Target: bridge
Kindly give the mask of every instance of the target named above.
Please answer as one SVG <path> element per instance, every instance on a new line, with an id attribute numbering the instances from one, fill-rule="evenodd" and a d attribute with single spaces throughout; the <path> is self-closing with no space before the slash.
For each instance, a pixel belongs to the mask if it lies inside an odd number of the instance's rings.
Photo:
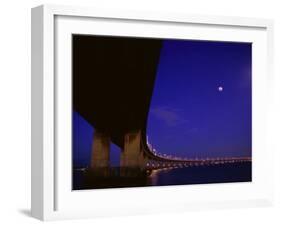
<path id="1" fill-rule="evenodd" d="M 123 38 L 92 36 L 73 35 L 72 39 L 73 51 L 72 63 L 73 67 L 73 108 L 95 128 L 95 132 L 93 138 L 91 162 L 91 168 L 94 169 L 110 167 L 110 142 L 114 143 L 121 149 L 120 168 L 147 170 L 164 169 L 219 164 L 227 164 L 247 161 L 251 161 L 251 158 L 215 158 L 195 159 L 174 157 L 160 153 L 154 149 L 148 141 L 146 134 L 146 128 L 148 115 L 157 69 L 162 43 L 161 39 L 131 38 Z"/>

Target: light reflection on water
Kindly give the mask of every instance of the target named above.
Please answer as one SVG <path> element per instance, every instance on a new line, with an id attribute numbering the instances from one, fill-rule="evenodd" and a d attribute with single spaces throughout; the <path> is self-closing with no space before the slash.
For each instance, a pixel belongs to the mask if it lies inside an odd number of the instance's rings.
<path id="1" fill-rule="evenodd" d="M 245 163 L 237 163 L 221 165 L 205 166 L 198 166 L 182 168 L 168 168 L 149 171 L 125 171 L 125 173 L 118 168 L 113 168 L 108 171 L 104 171 L 98 175 L 94 172 L 86 170 L 73 170 L 73 190 L 85 189 L 106 188 L 135 187 L 154 186 L 175 185 L 194 184 L 215 183 L 238 182 L 248 182 L 252 180 L 252 169 L 251 162 L 247 162 Z"/>

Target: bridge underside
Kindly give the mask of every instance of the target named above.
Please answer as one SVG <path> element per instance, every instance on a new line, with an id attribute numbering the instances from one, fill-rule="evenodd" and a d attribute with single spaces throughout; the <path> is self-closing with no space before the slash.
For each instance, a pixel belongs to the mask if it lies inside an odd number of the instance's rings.
<path id="1" fill-rule="evenodd" d="M 73 51 L 72 66 L 73 64 L 73 104 L 74 110 L 84 117 L 95 129 L 96 133 L 93 139 L 94 140 L 92 149 L 93 155 L 91 161 L 92 166 L 104 167 L 109 164 L 109 143 L 111 141 L 121 148 L 122 152 L 121 157 L 121 164 L 125 166 L 138 166 L 144 163 L 144 149 L 143 144 L 146 144 L 146 125 L 150 102 L 156 76 L 162 41 L 158 39 L 105 37 L 99 36 L 91 36 L 73 35 L 72 39 Z"/>
<path id="2" fill-rule="evenodd" d="M 78 112 L 97 130 L 103 133 L 108 134 L 113 142 L 123 149 L 124 145 L 124 137 L 127 132 L 137 131 L 141 130 L 145 132 L 146 121 L 153 89 L 162 41 L 157 39 L 133 38 L 125 38 L 73 35 L 73 103 L 74 109 Z"/>

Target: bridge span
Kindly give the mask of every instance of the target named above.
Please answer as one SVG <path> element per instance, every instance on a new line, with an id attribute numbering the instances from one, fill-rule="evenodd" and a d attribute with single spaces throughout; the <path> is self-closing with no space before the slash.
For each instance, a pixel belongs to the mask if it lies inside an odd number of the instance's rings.
<path id="1" fill-rule="evenodd" d="M 96 129 L 93 138 L 91 164 L 91 169 L 109 167 L 110 145 L 111 141 L 121 149 L 120 168 L 134 168 L 148 170 L 218 164 L 226 164 L 247 161 L 251 161 L 251 158 L 233 158 L 191 159 L 167 156 L 157 153 L 147 141 L 146 128 L 149 110 L 157 69 L 162 44 L 162 40 L 158 39 L 136 38 L 124 38 L 93 36 L 73 35 L 72 38 L 73 55 L 72 53 L 73 76 L 73 108 Z"/>

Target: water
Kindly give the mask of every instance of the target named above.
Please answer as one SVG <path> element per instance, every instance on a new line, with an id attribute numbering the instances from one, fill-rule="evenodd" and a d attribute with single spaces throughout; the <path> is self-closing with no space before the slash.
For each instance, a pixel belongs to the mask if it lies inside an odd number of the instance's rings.
<path id="1" fill-rule="evenodd" d="M 216 183 L 243 182 L 248 182 L 252 180 L 252 166 L 251 162 L 245 162 L 243 163 L 235 163 L 219 165 L 205 166 L 197 166 L 184 168 L 180 168 L 161 170 L 156 170 L 148 172 L 130 173 L 132 174 L 125 173 L 125 176 L 120 173 L 120 168 L 112 168 L 109 173 L 107 171 L 104 175 L 99 174 L 98 176 L 93 172 L 86 170 L 73 170 L 73 190 L 89 189 L 108 188 L 133 187 L 154 186 L 177 185 L 197 184 Z"/>

